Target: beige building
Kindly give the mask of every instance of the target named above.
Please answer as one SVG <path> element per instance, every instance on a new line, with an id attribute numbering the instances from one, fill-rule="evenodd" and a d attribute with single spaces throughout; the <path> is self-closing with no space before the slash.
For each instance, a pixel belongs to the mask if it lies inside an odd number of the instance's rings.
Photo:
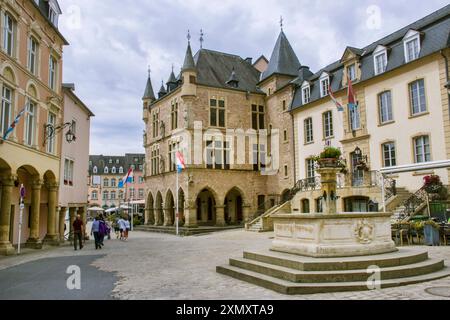
<path id="1" fill-rule="evenodd" d="M 88 204 L 89 149 L 90 143 L 90 127 L 91 119 L 94 115 L 75 93 L 75 84 L 63 84 L 64 106 L 64 124 L 70 127 L 72 132 L 76 138 L 75 143 L 69 143 L 63 138 L 61 157 L 61 166 L 60 171 L 58 213 L 57 217 L 59 230 L 60 235 L 64 232 L 64 223 L 69 215 L 71 223 L 78 213 L 86 220 L 86 212 Z"/>
<path id="2" fill-rule="evenodd" d="M 0 221 L 0 254 L 14 254 L 14 247 L 18 242 L 20 211 L 19 187 L 23 184 L 26 190 L 22 224 L 21 242 L 32 248 L 41 248 L 43 238 L 54 244 L 59 238 L 59 231 L 57 227 L 58 185 L 60 178 L 60 160 L 63 135 L 61 131 L 52 136 L 51 129 L 63 122 L 63 99 L 61 83 L 63 46 L 68 44 L 58 30 L 58 17 L 61 12 L 56 1 L 10 1 L 0 2 L 0 22 L 2 27 L 0 35 L 0 83 L 2 99 L 1 107 L 0 132 L 2 137 L 12 122 L 25 107 L 25 111 L 12 134 L 5 140 L 1 140 L 0 149 L 1 198 Z"/>
<path id="3" fill-rule="evenodd" d="M 292 121 L 289 111 L 294 92 L 295 84 L 290 82 L 299 75 L 300 64 L 285 35 L 281 31 L 269 63 L 263 56 L 253 64 L 251 58 L 244 59 L 236 55 L 201 48 L 193 57 L 190 44 L 187 49 L 182 70 L 178 77 L 172 72 L 166 85 L 162 85 L 156 98 L 149 75 L 143 101 L 143 118 L 146 125 L 144 140 L 146 151 L 146 224 L 171 226 L 175 223 L 176 199 L 178 192 L 180 218 L 186 227 L 213 225 L 241 224 L 288 199 L 294 182 Z M 175 153 L 181 151 L 188 167 L 179 174 L 179 189 L 176 188 L 176 167 Z"/>
<path id="4" fill-rule="evenodd" d="M 320 211 L 320 186 L 311 157 L 317 155 L 328 145 L 341 148 L 347 164 L 346 171 L 339 176 L 338 211 L 368 211 L 371 203 L 378 203 L 382 208 L 380 169 L 390 167 L 450 159 L 449 97 L 446 85 L 449 79 L 448 62 L 449 58 L 450 6 L 446 7 L 361 49 L 348 47 L 340 60 L 300 79 L 291 108 L 294 120 L 296 174 L 298 182 L 296 186 L 297 193 L 292 203 L 293 210 L 304 212 Z M 449 185 L 449 173 L 446 168 L 426 171 L 403 173 L 389 176 L 387 182 L 386 209 L 394 210 L 423 186 L 423 177 L 432 174 L 438 174 L 445 185 Z M 356 113 L 348 114 L 347 78 L 351 78 L 358 103 Z M 344 112 L 339 112 L 328 94 L 329 85 L 337 98 L 344 107 Z"/>
<path id="5" fill-rule="evenodd" d="M 101 207 L 105 209 L 116 208 L 129 205 L 128 203 L 145 199 L 144 163 L 145 163 L 144 154 L 125 154 L 125 156 L 92 155 L 89 158 L 89 186 L 88 190 L 89 200 L 89 207 Z M 125 187 L 119 189 L 119 183 L 127 173 L 130 168 L 133 172 L 132 182 Z"/>

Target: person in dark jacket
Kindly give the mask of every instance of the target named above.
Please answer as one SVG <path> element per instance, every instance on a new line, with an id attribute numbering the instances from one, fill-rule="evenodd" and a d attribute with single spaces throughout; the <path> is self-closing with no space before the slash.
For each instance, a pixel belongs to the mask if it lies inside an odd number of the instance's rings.
<path id="1" fill-rule="evenodd" d="M 73 230 L 74 250 L 77 250 L 77 242 L 79 242 L 80 251 L 82 248 L 83 250 L 83 235 L 84 227 L 83 222 L 80 215 L 77 215 L 76 218 L 73 223 Z"/>
<path id="2" fill-rule="evenodd" d="M 92 224 L 91 233 L 94 237 L 95 245 L 95 249 L 101 249 L 101 246 L 99 242 L 99 220 L 96 219 L 98 218 L 94 218 L 94 220 Z"/>

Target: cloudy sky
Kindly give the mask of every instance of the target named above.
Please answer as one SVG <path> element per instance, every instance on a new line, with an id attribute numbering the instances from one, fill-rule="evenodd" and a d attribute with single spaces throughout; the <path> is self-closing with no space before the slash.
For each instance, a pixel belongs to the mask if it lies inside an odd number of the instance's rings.
<path id="1" fill-rule="evenodd" d="M 144 127 L 142 119 L 142 98 L 147 77 L 147 66 L 151 65 L 153 88 L 158 91 L 162 80 L 167 81 L 173 63 L 176 71 L 181 68 L 187 43 L 186 37 L 187 29 L 191 30 L 193 51 L 198 50 L 200 28 L 205 32 L 205 48 L 256 58 L 263 54 L 269 58 L 280 29 L 279 22 L 281 15 L 284 20 L 284 30 L 302 64 L 307 65 L 314 71 L 340 58 L 346 46 L 363 47 L 446 5 L 449 0 L 399 0 L 395 1 L 311 0 L 148 0 L 58 0 L 64 13 L 60 20 L 60 29 L 71 45 L 64 49 L 64 82 L 75 82 L 77 94 L 91 109 L 96 115 L 91 125 L 91 154 L 111 154 L 118 155 L 128 152 L 144 152 L 142 145 L 142 134 Z"/>

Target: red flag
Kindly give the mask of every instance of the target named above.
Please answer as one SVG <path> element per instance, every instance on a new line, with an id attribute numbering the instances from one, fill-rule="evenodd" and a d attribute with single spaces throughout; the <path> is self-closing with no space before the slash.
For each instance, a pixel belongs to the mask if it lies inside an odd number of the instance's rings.
<path id="1" fill-rule="evenodd" d="M 347 74 L 348 84 L 348 104 L 351 105 L 355 106 L 356 104 L 356 100 L 355 96 L 351 79 L 350 79 Z"/>

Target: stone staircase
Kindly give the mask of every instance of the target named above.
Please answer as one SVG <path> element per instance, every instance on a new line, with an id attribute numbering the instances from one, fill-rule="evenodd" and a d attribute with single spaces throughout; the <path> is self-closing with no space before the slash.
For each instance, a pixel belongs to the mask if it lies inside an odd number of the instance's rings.
<path id="1" fill-rule="evenodd" d="M 273 220 L 269 217 L 273 214 L 281 212 L 290 212 L 290 201 L 287 202 L 271 208 L 263 214 L 252 221 L 248 223 L 246 223 L 245 227 L 246 231 L 258 232 L 273 231 Z"/>
<path id="2" fill-rule="evenodd" d="M 233 225 L 229 226 L 220 227 L 210 226 L 200 226 L 195 228 L 179 227 L 179 235 L 184 236 L 190 236 L 208 234 L 216 232 L 239 229 L 243 227 L 242 225 Z M 145 225 L 135 226 L 134 230 L 139 231 L 158 233 L 163 233 L 175 235 L 176 233 L 176 228 L 173 226 L 163 226 Z"/>
<path id="3" fill-rule="evenodd" d="M 332 292 L 371 290 L 372 288 L 368 286 L 368 279 L 374 273 L 367 269 L 375 266 L 379 268 L 380 287 L 383 288 L 406 285 L 439 279 L 450 275 L 450 268 L 446 267 L 443 260 L 437 259 L 429 259 L 427 251 L 402 248 L 397 252 L 370 256 L 335 258 L 313 258 L 290 254 L 270 251 L 254 252 L 244 252 L 243 258 L 233 258 L 229 260 L 229 265 L 216 267 L 217 272 L 225 275 L 270 289 L 283 294 L 307 294 Z"/>

